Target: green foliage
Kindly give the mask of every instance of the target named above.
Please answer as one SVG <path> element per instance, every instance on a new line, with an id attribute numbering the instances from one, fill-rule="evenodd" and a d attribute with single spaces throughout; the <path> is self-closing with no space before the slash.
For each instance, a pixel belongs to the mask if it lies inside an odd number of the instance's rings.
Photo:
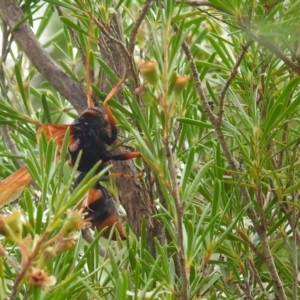
<path id="1" fill-rule="evenodd" d="M 154 1 L 146 14 L 135 41 L 135 60 L 157 61 L 157 78 L 146 85 L 139 71 L 139 62 L 134 67 L 142 92 L 138 92 L 131 83 L 123 86 L 124 104 L 113 100 L 109 102 L 119 127 L 124 131 L 123 139 L 137 147 L 150 170 L 152 178 L 144 177 L 142 181 L 157 209 L 153 219 L 161 221 L 162 231 L 153 242 L 156 258 L 152 254 L 147 236 L 148 225 L 145 219 L 141 226 L 141 235 L 136 237 L 127 225 L 128 240 L 114 243 L 101 237 L 103 233 L 95 233 L 93 243 L 87 244 L 76 230 L 65 236 L 76 242 L 73 247 L 47 258 L 46 254 L 58 246 L 60 233 L 67 231 L 72 216 L 68 211 L 73 211 L 85 194 L 101 176 L 91 174 L 72 192 L 72 186 L 77 167 L 71 170 L 66 162 L 68 133 L 59 154 L 54 141 L 47 142 L 43 134 L 37 143 L 35 134 L 39 123 L 71 123 L 77 114 L 70 104 L 49 83 L 44 81 L 23 52 L 13 44 L 2 69 L 0 104 L 0 125 L 8 125 L 12 141 L 16 144 L 18 154 L 13 154 L 5 139 L 0 139 L 0 178 L 6 178 L 17 169 L 17 159 L 23 159 L 35 183 L 26 188 L 18 202 L 1 209 L 8 216 L 18 209 L 22 215 L 15 218 L 22 223 L 22 238 L 0 238 L 0 298 L 4 299 L 13 291 L 14 284 L 24 260 L 27 236 L 32 251 L 40 245 L 33 259 L 33 268 L 40 268 L 56 279 L 56 284 L 43 289 L 30 283 L 30 270 L 19 284 L 16 299 L 218 299 L 273 299 L 281 294 L 274 288 L 276 272 L 287 299 L 297 299 L 299 228 L 297 223 L 299 213 L 298 192 L 300 184 L 298 155 L 300 90 L 299 85 L 299 1 L 210 1 L 208 6 L 189 5 L 189 1 Z M 23 22 L 28 22 L 44 46 L 61 67 L 75 81 L 84 84 L 86 77 L 82 54 L 90 50 L 88 64 L 94 75 L 91 84 L 92 91 L 101 101 L 105 98 L 99 83 L 104 74 L 117 82 L 118 76 L 101 55 L 98 44 L 102 29 L 93 21 L 93 17 L 108 26 L 114 14 L 112 1 L 25 1 Z M 117 6 L 121 12 L 125 40 L 124 49 L 130 42 L 130 34 L 145 1 L 131 1 L 119 0 Z M 182 47 L 184 41 L 189 49 L 196 66 L 204 97 L 198 92 L 192 65 Z M 176 77 L 185 75 L 191 78 L 182 89 L 176 85 Z M 207 111 L 211 111 L 215 117 L 222 113 L 220 130 L 211 120 Z M 105 245 L 105 254 L 99 257 L 99 243 Z M 257 216 L 257 223 L 253 222 L 253 210 Z M 266 257 L 268 248 L 271 252 L 271 258 Z M 57 16 L 58 8 L 63 15 Z M 236 63 L 242 54 L 240 64 Z"/>

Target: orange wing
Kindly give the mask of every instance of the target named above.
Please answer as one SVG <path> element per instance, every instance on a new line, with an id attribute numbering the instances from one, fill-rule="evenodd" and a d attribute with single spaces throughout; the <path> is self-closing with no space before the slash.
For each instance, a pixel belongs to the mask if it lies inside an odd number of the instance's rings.
<path id="1" fill-rule="evenodd" d="M 39 139 L 39 135 L 40 137 L 42 131 L 44 132 L 47 139 L 48 140 L 50 140 L 56 138 L 57 140 L 57 145 L 59 149 L 62 147 L 64 137 L 66 132 L 69 127 L 72 132 L 72 125 L 70 124 L 42 124 L 39 128 L 37 132 L 37 136 Z M 74 139 L 71 132 L 70 131 L 69 145 L 74 143 Z"/>
<path id="2" fill-rule="evenodd" d="M 26 167 L 22 167 L 22 168 L 18 170 L 8 177 L 2 181 L 0 183 L 0 208 L 5 205 L 17 199 L 20 195 L 26 186 L 30 184 L 32 180 L 32 179 Z"/>

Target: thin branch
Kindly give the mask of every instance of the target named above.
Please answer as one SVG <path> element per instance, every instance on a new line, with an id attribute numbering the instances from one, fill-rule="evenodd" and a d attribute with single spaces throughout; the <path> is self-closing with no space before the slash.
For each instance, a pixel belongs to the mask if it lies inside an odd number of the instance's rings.
<path id="1" fill-rule="evenodd" d="M 248 32 L 251 37 L 257 41 L 257 42 L 265 47 L 273 53 L 283 61 L 288 66 L 295 72 L 300 76 L 300 68 L 289 59 L 274 43 L 267 38 L 265 37 L 261 37 L 257 36 L 253 33 L 252 32 Z"/>
<path id="2" fill-rule="evenodd" d="M 2 18 L 2 46 L 1 51 L 0 70 L 0 81 L 2 85 L 3 92 L 4 94 L 6 93 L 5 89 L 6 89 L 5 78 L 4 69 L 3 71 L 3 66 L 6 60 L 8 54 L 11 48 L 12 40 L 12 35 L 9 39 L 10 34 L 9 33 L 9 29 L 7 23 Z"/>
<path id="3" fill-rule="evenodd" d="M 12 138 L 11 137 L 9 127 L 8 125 L 3 125 L 2 130 L 2 136 L 7 148 L 11 151 L 11 153 L 17 156 L 19 156 L 20 155 L 16 145 Z M 17 162 L 20 167 L 23 167 L 24 165 L 24 161 L 20 159 L 16 159 Z"/>
<path id="4" fill-rule="evenodd" d="M 266 300 L 271 300 L 270 296 L 269 298 L 269 294 L 266 290 L 259 274 L 258 270 L 257 270 L 253 261 L 253 260 L 248 259 L 247 262 L 250 267 L 251 271 L 252 271 L 254 276 L 257 281 L 260 288 L 264 295 Z"/>
<path id="5" fill-rule="evenodd" d="M 138 86 L 138 79 L 136 74 L 134 71 L 133 62 L 133 58 L 128 51 L 123 43 L 124 42 L 116 38 L 108 32 L 103 24 L 98 21 L 94 16 L 89 13 L 90 17 L 92 17 L 93 20 L 96 25 L 106 37 L 107 38 L 111 41 L 118 45 L 122 51 L 125 55 L 127 63 L 127 70 L 131 73 L 135 83 L 135 88 L 139 87 Z M 122 76 L 124 75 L 123 73 Z"/>
<path id="6" fill-rule="evenodd" d="M 254 41 L 250 40 L 242 47 L 242 51 L 236 61 L 235 65 L 234 65 L 230 75 L 222 89 L 219 98 L 219 108 L 217 116 L 217 118 L 219 126 L 221 126 L 222 122 L 223 109 L 224 105 L 224 101 L 226 93 L 232 81 L 235 77 L 237 73 L 237 71 L 249 47 L 252 43 Z"/>
<path id="7" fill-rule="evenodd" d="M 123 42 L 119 40 L 110 34 L 106 29 L 104 25 L 100 23 L 97 19 L 90 14 L 90 17 L 92 17 L 94 22 L 96 25 L 107 38 L 115 43 L 120 46 L 124 53 L 128 61 L 131 61 L 131 57 Z"/>
<path id="8" fill-rule="evenodd" d="M 49 232 L 45 231 L 41 238 L 38 240 L 36 244 L 34 249 L 31 254 L 27 259 L 21 270 L 17 276 L 15 280 L 13 285 L 11 294 L 9 299 L 11 300 L 15 300 L 16 298 L 19 285 L 26 274 L 27 271 L 31 265 L 34 259 L 37 255 L 42 246 L 42 245 L 44 241 L 47 237 Z"/>
<path id="9" fill-rule="evenodd" d="M 283 286 L 282 282 L 277 271 L 268 240 L 267 229 L 264 225 L 260 223 L 256 212 L 253 206 L 251 198 L 247 189 L 244 184 L 240 184 L 240 188 L 244 204 L 248 206 L 247 212 L 249 217 L 250 218 L 259 237 L 265 257 L 265 261 L 270 271 L 274 286 L 274 289 L 277 299 L 286 300 L 287 298 Z M 236 181 L 243 183 L 243 179 L 238 175 L 238 169 L 237 164 L 232 155 L 226 142 L 225 137 L 219 125 L 217 120 L 214 116 L 210 108 L 200 81 L 199 76 L 195 62 L 190 50 L 186 42 L 183 41 L 182 48 L 187 58 L 190 63 L 195 88 L 205 113 L 215 130 L 217 137 L 222 149 L 226 159 L 230 166 L 233 171 L 233 175 Z"/>
<path id="10" fill-rule="evenodd" d="M 249 238 L 243 231 L 238 228 L 235 228 L 240 237 L 244 240 L 254 253 L 263 261 L 265 260 L 264 254 L 251 242 Z"/>
<path id="11" fill-rule="evenodd" d="M 243 284 L 241 283 L 239 284 L 240 288 L 240 289 L 244 291 L 245 297 L 244 299 L 250 300 L 254 300 L 253 295 L 251 288 L 250 282 L 248 274 L 245 274 L 245 270 L 241 270 L 242 272 L 243 280 Z"/>
<path id="12" fill-rule="evenodd" d="M 56 63 L 45 50 L 35 36 L 27 22 L 24 22 L 24 15 L 22 10 L 16 0 L 0 0 L 0 12 L 3 18 L 7 23 L 12 31 L 13 38 L 19 44 L 34 66 L 53 86 L 64 97 L 69 100 L 75 109 L 80 112 L 86 108 L 86 101 L 85 103 L 86 96 L 85 92 L 80 83 L 73 80 L 63 72 L 61 68 Z"/>
<path id="13" fill-rule="evenodd" d="M 82 237 L 87 243 L 92 244 L 94 242 L 94 238 L 92 234 L 90 229 L 83 229 L 82 231 L 81 229 Z M 104 247 L 100 244 L 99 245 L 99 254 L 101 257 L 105 257 L 105 256 L 107 252 L 106 248 Z"/>
<path id="14" fill-rule="evenodd" d="M 131 30 L 129 38 L 128 51 L 131 56 L 133 56 L 134 49 L 136 36 L 138 32 L 138 30 L 147 13 L 150 8 L 151 5 L 154 0 L 146 0 L 144 6 L 140 12 L 140 13 L 134 24 L 134 25 Z"/>

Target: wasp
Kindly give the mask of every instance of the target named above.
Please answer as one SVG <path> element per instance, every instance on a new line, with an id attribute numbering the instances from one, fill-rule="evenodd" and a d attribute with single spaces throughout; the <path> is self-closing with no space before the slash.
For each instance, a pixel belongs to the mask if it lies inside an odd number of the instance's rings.
<path id="1" fill-rule="evenodd" d="M 70 166 L 74 165 L 81 151 L 81 158 L 78 167 L 78 172 L 88 172 L 97 162 L 101 161 L 104 163 L 110 160 L 126 160 L 134 158 L 141 157 L 141 152 L 129 152 L 116 155 L 107 150 L 107 146 L 111 146 L 116 141 L 118 132 L 115 119 L 108 103 L 117 92 L 120 87 L 125 80 L 125 76 L 119 82 L 109 93 L 103 103 L 103 108 L 108 120 L 107 121 L 102 111 L 97 107 L 91 106 L 84 110 L 78 118 L 71 124 L 43 124 L 39 126 L 37 137 L 43 132 L 48 140 L 56 138 L 58 148 L 62 147 L 63 139 L 68 128 L 70 132 L 68 144 L 68 150 L 70 157 Z M 0 183 L 0 207 L 16 199 L 25 187 L 32 182 L 31 177 L 26 168 L 22 168 Z M 110 127 L 110 135 L 106 129 L 108 124 Z M 97 172 L 103 168 L 101 164 Z"/>
<path id="2" fill-rule="evenodd" d="M 113 199 L 107 190 L 98 181 L 91 190 L 87 192 L 86 196 L 83 200 L 78 207 L 78 209 L 85 213 L 85 220 L 94 228 L 99 232 L 106 227 L 103 236 L 108 239 L 111 234 L 111 240 L 117 240 L 116 233 L 117 232 L 111 233 L 112 228 L 115 226 L 115 231 L 117 231 L 121 239 L 126 239 L 126 234 L 124 233 L 123 226 L 121 222 Z M 76 180 L 74 186 L 75 187 L 79 184 L 86 174 L 85 173 L 81 173 Z"/>

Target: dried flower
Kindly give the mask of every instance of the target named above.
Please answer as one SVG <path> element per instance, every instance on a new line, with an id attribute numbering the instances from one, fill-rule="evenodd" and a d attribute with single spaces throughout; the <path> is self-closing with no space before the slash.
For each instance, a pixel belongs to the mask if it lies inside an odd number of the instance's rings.
<path id="1" fill-rule="evenodd" d="M 75 245 L 75 243 L 74 238 L 63 238 L 59 240 L 58 240 L 54 247 L 53 246 L 53 251 L 56 255 L 63 252 L 68 250 L 74 247 Z"/>
<path id="2" fill-rule="evenodd" d="M 56 279 L 54 276 L 50 276 L 43 270 L 37 269 L 33 269 L 31 273 L 30 275 L 29 273 L 29 283 L 33 285 L 38 286 L 45 288 L 47 287 L 54 286 L 56 283 Z"/>

